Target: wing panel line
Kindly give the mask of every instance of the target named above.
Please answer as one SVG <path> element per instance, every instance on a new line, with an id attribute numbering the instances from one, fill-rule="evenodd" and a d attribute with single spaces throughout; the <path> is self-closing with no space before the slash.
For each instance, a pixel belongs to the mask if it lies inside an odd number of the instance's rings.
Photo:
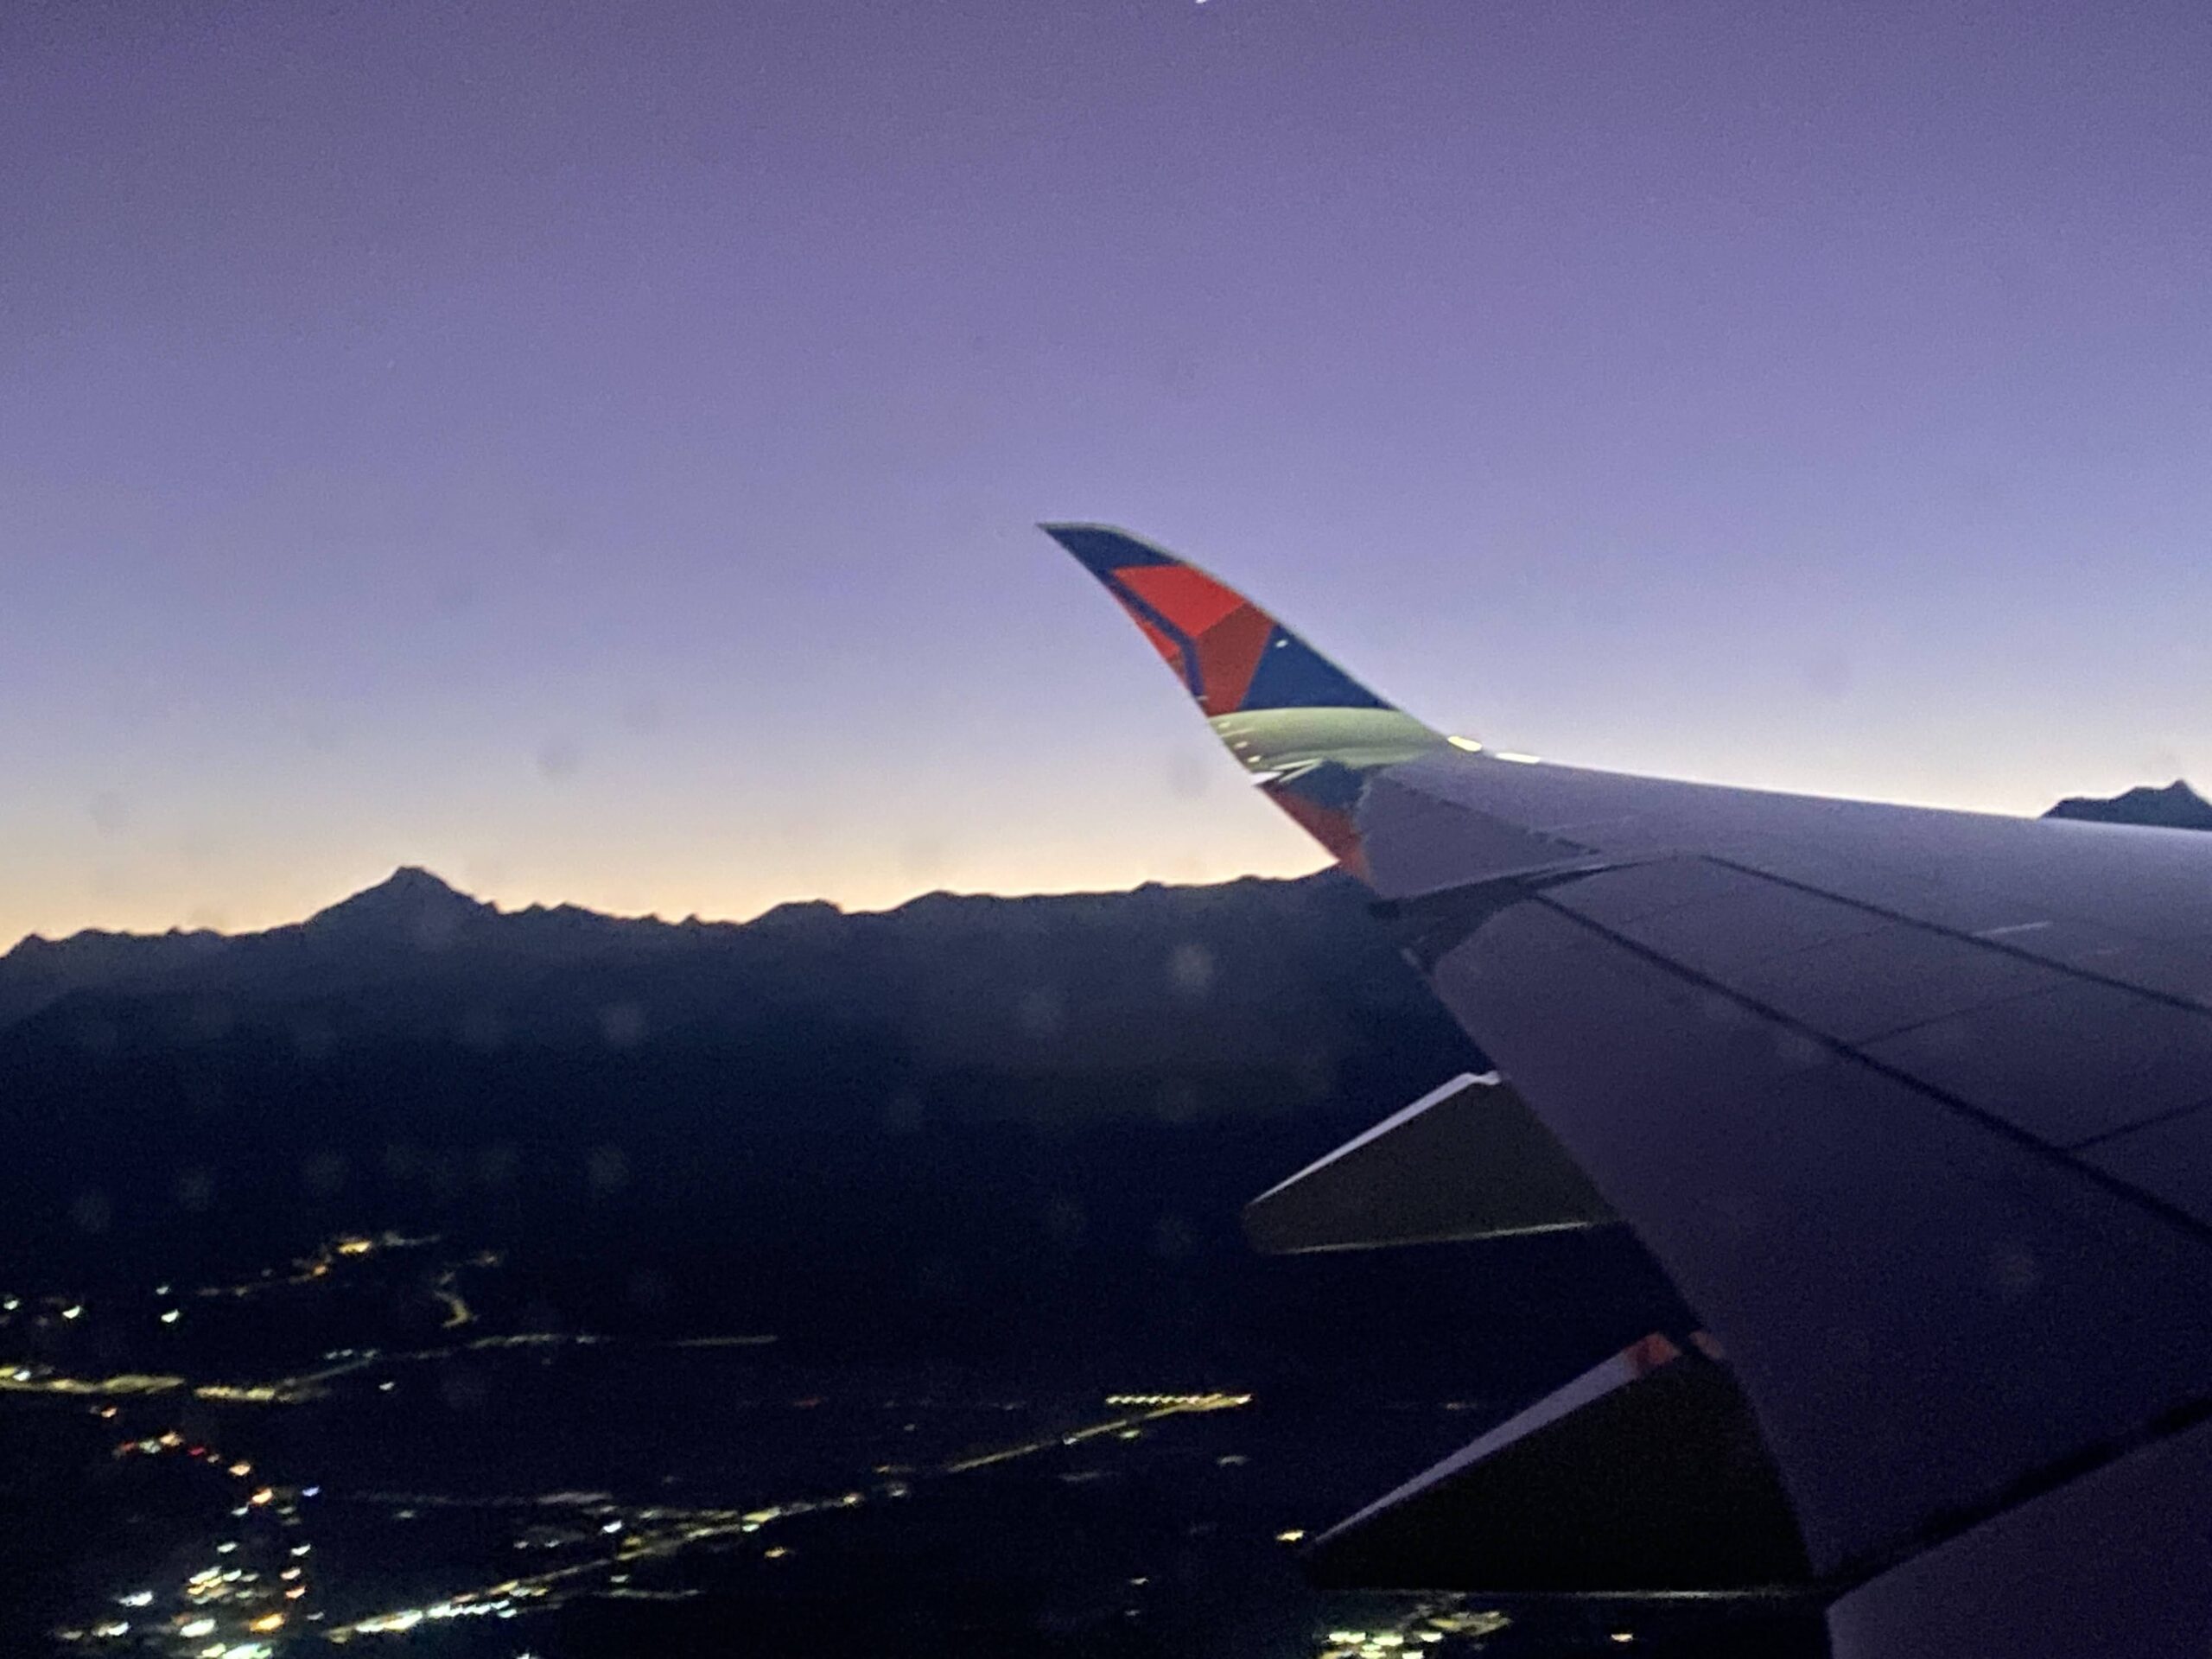
<path id="1" fill-rule="evenodd" d="M 2069 977 L 2113 989 L 2201 1016 L 2212 1013 L 2202 1001 L 2085 969 L 2075 963 L 2043 956 L 2008 943 L 2005 938 L 1959 931 L 1907 913 L 1719 855 L 1690 855 L 1748 877 L 1775 883 L 1807 895 L 1854 908 L 1911 929 L 2002 954 Z M 1892 1038 L 1918 1027 L 1913 1025 L 1882 1033 Z"/>
<path id="2" fill-rule="evenodd" d="M 1800 1020 L 1585 917 L 1537 892 L 1527 899 L 1673 977 L 1732 1001 L 1834 1053 L 1864 1066 L 2030 1151 L 2031 1154 L 2159 1217 L 2199 1242 L 2212 1246 L 2212 1227 L 2166 1201 L 2078 1160 L 2069 1150 L 2043 1140 L 1995 1115 Z"/>

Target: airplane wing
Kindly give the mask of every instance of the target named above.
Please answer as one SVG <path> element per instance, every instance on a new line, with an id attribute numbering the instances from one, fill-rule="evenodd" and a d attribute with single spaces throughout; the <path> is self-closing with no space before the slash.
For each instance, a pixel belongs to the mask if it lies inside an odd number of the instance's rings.
<path id="1" fill-rule="evenodd" d="M 1630 1226 L 1700 1317 L 1778 1478 L 1836 1653 L 1848 1658 L 2212 1652 L 2212 835 L 1910 808 L 1687 784 L 1552 765 L 1435 732 L 1361 686 L 1242 595 L 1177 556 L 1112 527 L 1045 526 L 1121 602 L 1260 788 L 1373 889 L 1431 984 L 1510 1085 L 1451 1097 L 1517 1096 L 1595 1189 L 1576 1205 Z M 1559 1427 L 1636 1388 L 1662 1399 L 1634 1367 L 1601 1387 L 1580 1378 L 1535 1428 L 1597 1467 L 1618 1447 L 1592 1427 L 1576 1452 Z M 1307 1174 L 1365 1185 L 1332 1215 L 1387 1211 L 1388 1159 L 1358 1143 Z M 1472 1143 L 1408 1110 L 1480 1186 Z M 1669 1383 L 1709 1414 L 1719 1382 Z M 1421 1159 L 1424 1206 L 1436 1205 L 1433 1146 Z M 1465 1236 L 1427 1219 L 1407 1236 Z"/>

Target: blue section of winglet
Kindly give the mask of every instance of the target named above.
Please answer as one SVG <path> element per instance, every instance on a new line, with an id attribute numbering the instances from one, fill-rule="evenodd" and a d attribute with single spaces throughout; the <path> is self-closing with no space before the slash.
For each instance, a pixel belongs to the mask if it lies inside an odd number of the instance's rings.
<path id="1" fill-rule="evenodd" d="M 1120 529 L 1104 525 L 1046 524 L 1039 526 L 1103 582 L 1113 569 L 1138 566 L 1176 564 L 1183 562 Z"/>
<path id="2" fill-rule="evenodd" d="M 1392 705 L 1354 680 L 1290 632 L 1278 626 L 1266 648 L 1240 706 L 1247 710 L 1307 707 L 1329 708 L 1390 709 Z"/>
<path id="3" fill-rule="evenodd" d="M 1325 807 L 1349 815 L 1357 808 L 1366 779 L 1355 769 L 1331 760 L 1270 786 L 1275 790 L 1294 793 Z"/>

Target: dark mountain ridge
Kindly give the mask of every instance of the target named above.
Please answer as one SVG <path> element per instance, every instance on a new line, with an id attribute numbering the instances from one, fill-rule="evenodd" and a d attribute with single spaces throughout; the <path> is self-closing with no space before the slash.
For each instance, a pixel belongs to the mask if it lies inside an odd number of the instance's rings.
<path id="1" fill-rule="evenodd" d="M 1653 1285 L 1632 1249 L 1616 1240 L 1560 1240 L 1510 1249 L 1567 1266 L 1491 1279 L 1415 1251 L 1383 1270 L 1344 1261 L 1255 1263 L 1234 1231 L 1242 1202 L 1456 1071 L 1484 1064 L 1402 960 L 1357 884 L 1339 874 L 1027 899 L 929 895 L 884 913 L 787 906 L 747 924 L 614 918 L 569 906 L 502 912 L 411 868 L 302 922 L 253 934 L 27 939 L 0 962 L 0 1256 L 19 1271 L 149 1281 L 279 1262 L 335 1230 L 434 1230 L 518 1253 L 548 1303 L 589 1329 L 635 1319 L 681 1329 L 764 1328 L 1067 1352 L 1103 1343 L 1141 1354 L 1235 1351 L 1268 1321 L 1269 1300 L 1336 1287 L 1362 1303 L 1375 1354 L 1405 1363 L 1440 1294 L 1476 1321 L 1564 1287 L 1611 1339 L 1601 1281 L 1648 1309 Z"/>
<path id="2" fill-rule="evenodd" d="M 1238 1328 L 1221 1306 L 1254 1272 L 1234 1234 L 1241 1201 L 1452 1072 L 1479 1062 L 1367 912 L 1363 890 L 1341 875 L 1014 899 L 930 895 L 885 913 L 790 906 L 745 925 L 618 919 L 570 907 L 500 912 L 410 869 L 298 924 L 235 938 L 36 943 L 0 959 L 0 995 L 30 1007 L 0 1032 L 0 1260 L 129 1281 L 252 1269 L 337 1230 L 438 1230 L 515 1252 L 581 1324 L 664 1318 L 675 1328 L 899 1331 L 927 1344 L 1043 1319 L 1057 1334 L 1147 1346 Z M 627 1291 L 639 1274 L 671 1288 L 641 1312 Z"/>
<path id="3" fill-rule="evenodd" d="M 1013 898 L 931 893 L 891 911 L 849 915 L 825 900 L 786 902 L 746 923 L 617 917 L 566 904 L 507 911 L 461 892 L 426 868 L 404 865 L 382 881 L 328 906 L 301 922 L 234 936 L 203 930 L 143 934 L 86 930 L 55 941 L 33 933 L 0 957 L 0 1028 L 76 991 L 262 988 L 304 965 L 339 977 L 372 958 L 380 980 L 402 963 L 431 974 L 442 957 L 458 952 L 480 969 L 489 957 L 552 963 L 709 953 L 808 935 L 819 941 L 939 928 L 966 943 L 1095 924 L 1116 912 L 1139 929 L 1173 920 L 1175 913 L 1239 915 L 1270 888 L 1286 895 L 1310 891 L 1325 912 L 1351 916 L 1357 892 L 1329 872 L 1299 883 L 1232 882 L 1216 887 L 1146 885 L 1128 893 Z M 2113 798 L 2066 797 L 2047 810 L 2045 817 L 2212 830 L 2212 804 L 2179 779 L 2164 786 L 2139 785 Z M 1186 957 L 1185 977 L 1205 975 Z"/>
<path id="4" fill-rule="evenodd" d="M 2048 817 L 2105 823 L 2212 831 L 2212 802 L 2208 802 L 2183 780 L 2177 779 L 2163 788 L 2141 785 L 2113 798 L 2066 798 L 2043 815 Z"/>
<path id="5" fill-rule="evenodd" d="M 417 869 L 408 868 L 295 925 L 242 935 L 79 936 L 59 944 L 29 940 L 0 960 L 0 1039 L 73 1038 L 92 1048 L 141 1052 L 245 1030 L 297 1037 L 309 1050 L 371 1036 L 455 1042 L 486 1053 L 524 1042 L 626 1047 L 666 1040 L 696 1044 L 765 1020 L 842 1012 L 895 1028 L 901 1043 L 933 1061 L 1007 1069 L 1064 1068 L 1074 1058 L 1134 1062 L 1204 1052 L 1217 1062 L 1326 1043 L 1349 1013 L 1382 1004 L 1414 1015 L 1430 1004 L 1364 910 L 1363 892 L 1343 876 L 1023 898 L 928 894 L 890 912 L 847 914 L 827 904 L 783 906 L 747 924 L 616 918 L 569 906 L 501 912 Z"/>

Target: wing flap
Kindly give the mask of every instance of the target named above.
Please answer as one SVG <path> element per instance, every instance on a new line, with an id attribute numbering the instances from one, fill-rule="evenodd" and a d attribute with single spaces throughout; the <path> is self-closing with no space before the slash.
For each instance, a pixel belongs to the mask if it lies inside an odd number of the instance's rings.
<path id="1" fill-rule="evenodd" d="M 1245 1209 L 1245 1230 L 1255 1248 L 1270 1254 L 1480 1239 L 1604 1225 L 1618 1219 L 1523 1102 L 1493 1074 L 1456 1077 L 1254 1200 Z"/>
<path id="2" fill-rule="evenodd" d="M 1357 1588 L 1452 1589 L 1498 1596 L 1779 1595 L 1811 1587 L 1803 1548 L 1747 1408 L 1723 1365 L 1656 1335 L 1605 1361 L 1321 1536 L 1307 1556 L 1314 1577 L 1326 1586 Z"/>

